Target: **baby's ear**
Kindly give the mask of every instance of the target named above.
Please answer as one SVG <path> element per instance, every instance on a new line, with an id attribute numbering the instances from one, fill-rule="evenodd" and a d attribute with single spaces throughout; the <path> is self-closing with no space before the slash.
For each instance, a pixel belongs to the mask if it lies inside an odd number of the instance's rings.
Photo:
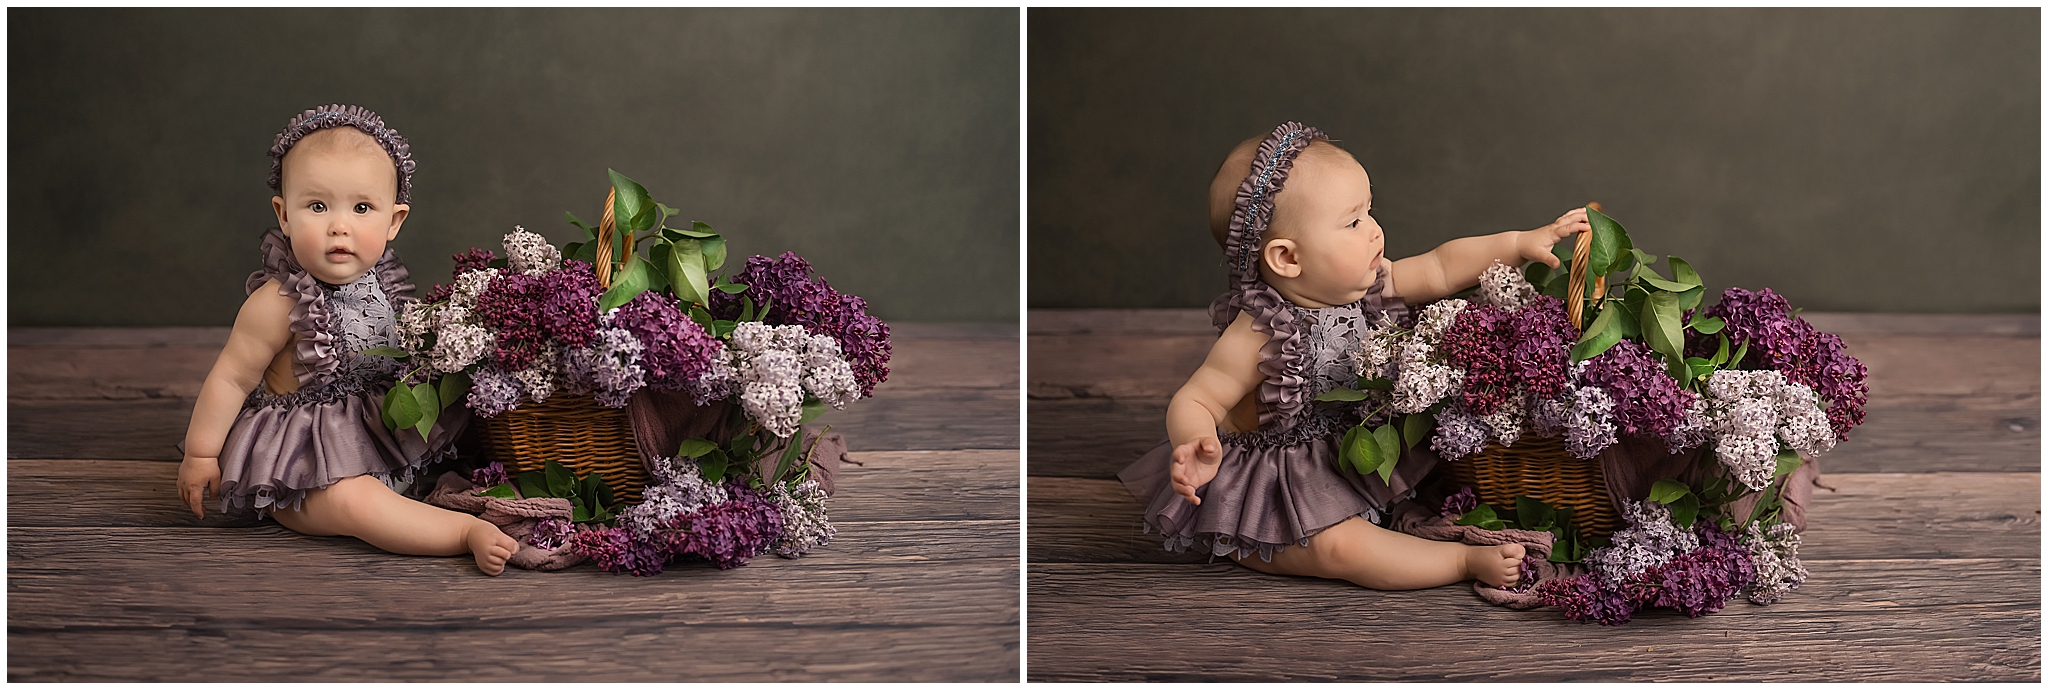
<path id="1" fill-rule="evenodd" d="M 1301 273 L 1301 267 L 1297 253 L 1297 247 L 1292 239 L 1273 239 L 1266 243 L 1261 253 L 1263 261 L 1271 272 L 1278 276 L 1290 278 L 1298 277 Z"/>
<path id="2" fill-rule="evenodd" d="M 285 201 L 279 196 L 273 196 L 272 201 L 274 214 L 281 229 L 284 228 L 287 221 L 285 209 Z"/>
<path id="3" fill-rule="evenodd" d="M 409 204 L 395 204 L 391 224 L 388 231 L 386 241 L 389 242 L 394 240 L 399 233 L 402 225 L 409 213 L 410 208 Z"/>

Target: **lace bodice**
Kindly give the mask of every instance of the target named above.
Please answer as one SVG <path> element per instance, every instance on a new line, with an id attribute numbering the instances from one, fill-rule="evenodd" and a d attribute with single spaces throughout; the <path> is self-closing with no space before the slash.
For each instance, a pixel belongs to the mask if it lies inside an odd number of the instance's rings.
<path id="1" fill-rule="evenodd" d="M 1350 362 L 1349 353 L 1356 350 L 1362 333 L 1367 325 L 1364 315 L 1358 304 L 1353 304 L 1317 309 L 1303 309 L 1304 321 L 1309 326 L 1304 340 L 1309 356 L 1303 360 L 1303 375 L 1309 379 L 1310 397 L 1321 395 L 1339 386 L 1349 387 L 1354 384 L 1357 377 Z"/>
<path id="2" fill-rule="evenodd" d="M 330 326 L 342 339 L 342 351 L 351 355 L 373 347 L 398 345 L 394 311 L 380 284 L 376 271 L 372 270 L 354 282 L 337 287 L 322 285 L 327 291 Z M 348 369 L 375 369 L 382 373 L 398 373 L 394 360 L 384 357 L 349 357 Z"/>

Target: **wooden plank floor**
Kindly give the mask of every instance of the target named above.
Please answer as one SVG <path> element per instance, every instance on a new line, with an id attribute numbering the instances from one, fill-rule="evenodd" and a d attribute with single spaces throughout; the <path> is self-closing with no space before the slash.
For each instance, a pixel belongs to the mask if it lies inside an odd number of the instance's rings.
<path id="1" fill-rule="evenodd" d="M 225 337 L 225 329 L 10 329 L 8 356 L 8 677 L 10 681 L 938 681 L 1015 681 L 1019 673 L 1018 335 L 1014 326 L 904 324 L 897 327 L 891 379 L 869 400 L 826 417 L 854 448 L 829 509 L 840 534 L 833 543 L 799 560 L 763 557 L 739 569 L 681 566 L 652 579 L 610 575 L 588 565 L 553 574 L 509 569 L 503 577 L 482 577 L 469 557 L 435 558 L 390 555 L 353 539 L 309 537 L 245 518 L 194 519 L 175 500 L 176 451 L 198 387 Z"/>
<path id="2" fill-rule="evenodd" d="M 1378 592 L 1332 581 L 1266 576 L 1234 564 L 1161 551 L 1157 535 L 1143 535 L 1139 504 L 1114 480 L 1114 473 L 1163 439 L 1165 402 L 1201 361 L 1215 337 L 1199 310 L 1033 310 L 1029 315 L 1029 415 L 1028 673 L 1030 681 L 1277 680 L 1681 681 L 2037 681 L 2041 679 L 2040 346 L 2038 317 L 1808 314 L 1817 327 L 1838 334 L 1871 371 L 1867 422 L 1821 462 L 1833 492 L 1817 491 L 1802 556 L 1812 576 L 1804 586 L 1770 607 L 1739 602 L 1697 621 L 1663 609 L 1616 628 L 1572 623 L 1552 609 L 1518 612 L 1486 605 L 1464 584 L 1410 592 Z"/>

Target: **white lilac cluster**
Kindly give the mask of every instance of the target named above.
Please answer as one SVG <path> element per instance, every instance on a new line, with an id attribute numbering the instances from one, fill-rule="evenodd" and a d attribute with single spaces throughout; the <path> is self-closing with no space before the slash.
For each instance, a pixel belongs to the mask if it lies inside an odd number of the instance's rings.
<path id="1" fill-rule="evenodd" d="M 610 407 L 624 407 L 633 393 L 645 386 L 645 370 L 640 361 L 644 345 L 628 331 L 612 324 L 613 312 L 600 314 L 595 337 L 589 347 L 571 348 L 566 351 L 563 362 L 569 392 L 573 394 L 593 394 L 600 404 Z"/>
<path id="2" fill-rule="evenodd" d="M 1386 325 L 1371 329 L 1361 340 L 1361 348 L 1351 356 L 1354 369 L 1358 376 L 1384 378 L 1393 381 L 1392 408 L 1398 414 L 1420 413 L 1458 391 L 1463 382 L 1463 371 L 1442 363 L 1436 351 L 1444 332 L 1467 303 L 1463 300 L 1452 299 L 1435 302 L 1422 311 L 1413 330 L 1404 332 Z"/>
<path id="3" fill-rule="evenodd" d="M 420 301 L 409 302 L 398 318 L 397 329 L 404 349 L 416 353 L 423 344 L 425 335 L 433 332 L 436 336 L 434 347 L 426 355 L 428 361 L 437 372 L 446 373 L 460 371 L 481 360 L 494 349 L 495 339 L 490 331 L 474 319 L 472 311 L 478 297 L 498 273 L 498 269 L 482 269 L 468 272 L 457 276 L 448 302 L 431 304 Z"/>
<path id="4" fill-rule="evenodd" d="M 1484 449 L 1494 434 L 1494 430 L 1484 421 L 1466 411 L 1462 404 L 1451 404 L 1436 414 L 1437 430 L 1431 440 L 1431 449 L 1445 460 L 1455 460 L 1475 454 Z"/>
<path id="5" fill-rule="evenodd" d="M 560 268 L 562 259 L 559 249 L 549 244 L 544 236 L 524 230 L 519 226 L 515 226 L 515 231 L 504 236 L 503 245 L 507 253 L 508 270 L 522 275 L 535 276 Z"/>
<path id="6" fill-rule="evenodd" d="M 859 386 L 833 338 L 811 334 L 798 325 L 771 326 L 758 322 L 742 322 L 732 331 L 730 345 L 716 363 L 716 369 L 729 370 L 728 377 L 738 389 L 741 405 L 748 415 L 777 437 L 794 435 L 802 416 L 802 406 L 806 393 L 836 409 L 859 397 Z"/>
<path id="7" fill-rule="evenodd" d="M 1786 593 L 1799 587 L 1809 575 L 1797 555 L 1802 539 L 1794 530 L 1793 525 L 1785 523 L 1776 524 L 1766 530 L 1756 523 L 1751 523 L 1741 543 L 1748 548 L 1755 568 L 1755 578 L 1745 594 L 1753 603 L 1762 605 L 1774 603 Z"/>
<path id="8" fill-rule="evenodd" d="M 644 489 L 642 503 L 627 508 L 621 512 L 619 523 L 643 538 L 666 525 L 677 516 L 693 514 L 705 507 L 726 501 L 730 497 L 723 484 L 704 483 L 697 462 L 689 459 L 663 457 L 657 458 L 650 468 L 654 476 Z"/>
<path id="9" fill-rule="evenodd" d="M 539 354 L 533 358 L 532 363 L 526 368 L 512 373 L 513 378 L 519 382 L 527 396 L 535 403 L 543 403 L 555 391 L 555 384 L 561 374 L 559 349 L 552 341 L 543 344 Z"/>
<path id="10" fill-rule="evenodd" d="M 1480 302 L 1511 311 L 1521 308 L 1536 296 L 1537 291 L 1527 280 L 1522 272 L 1503 263 L 1496 261 L 1479 276 L 1479 287 L 1474 297 Z"/>
<path id="11" fill-rule="evenodd" d="M 793 487 L 787 482 L 778 482 L 766 496 L 773 503 L 782 515 L 783 534 L 772 547 L 775 554 L 786 558 L 795 558 L 831 542 L 837 532 L 828 519 L 825 504 L 826 495 L 816 481 L 808 479 Z"/>
<path id="12" fill-rule="evenodd" d="M 1504 446 L 1510 446 L 1520 438 L 1526 417 L 1525 412 L 1524 395 L 1510 395 L 1502 401 L 1493 413 L 1477 418 L 1491 430 L 1493 440 Z"/>
<path id="13" fill-rule="evenodd" d="M 1623 509 L 1630 526 L 1613 534 L 1610 546 L 1593 549 L 1584 559 L 1586 565 L 1606 579 L 1609 585 L 1618 587 L 1629 578 L 1650 568 L 1667 563 L 1674 556 L 1694 550 L 1700 546 L 1697 534 L 1674 525 L 1667 505 L 1649 501 L 1630 501 Z"/>
<path id="14" fill-rule="evenodd" d="M 1752 490 L 1763 491 L 1775 473 L 1780 443 L 1808 457 L 1831 451 L 1836 438 L 1811 389 L 1786 380 L 1780 372 L 1725 370 L 1714 373 L 1707 383 L 1707 423 L 1716 442 L 1715 453 L 1736 479 Z"/>

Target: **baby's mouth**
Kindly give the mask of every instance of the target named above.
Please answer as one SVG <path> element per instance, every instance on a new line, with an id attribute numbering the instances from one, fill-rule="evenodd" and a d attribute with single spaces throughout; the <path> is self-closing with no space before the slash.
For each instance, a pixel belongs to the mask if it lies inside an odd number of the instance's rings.
<path id="1" fill-rule="evenodd" d="M 347 248 L 341 247 L 337 247 L 329 250 L 326 254 L 327 259 L 333 263 L 343 263 L 352 260 L 355 256 L 354 252 Z"/>

